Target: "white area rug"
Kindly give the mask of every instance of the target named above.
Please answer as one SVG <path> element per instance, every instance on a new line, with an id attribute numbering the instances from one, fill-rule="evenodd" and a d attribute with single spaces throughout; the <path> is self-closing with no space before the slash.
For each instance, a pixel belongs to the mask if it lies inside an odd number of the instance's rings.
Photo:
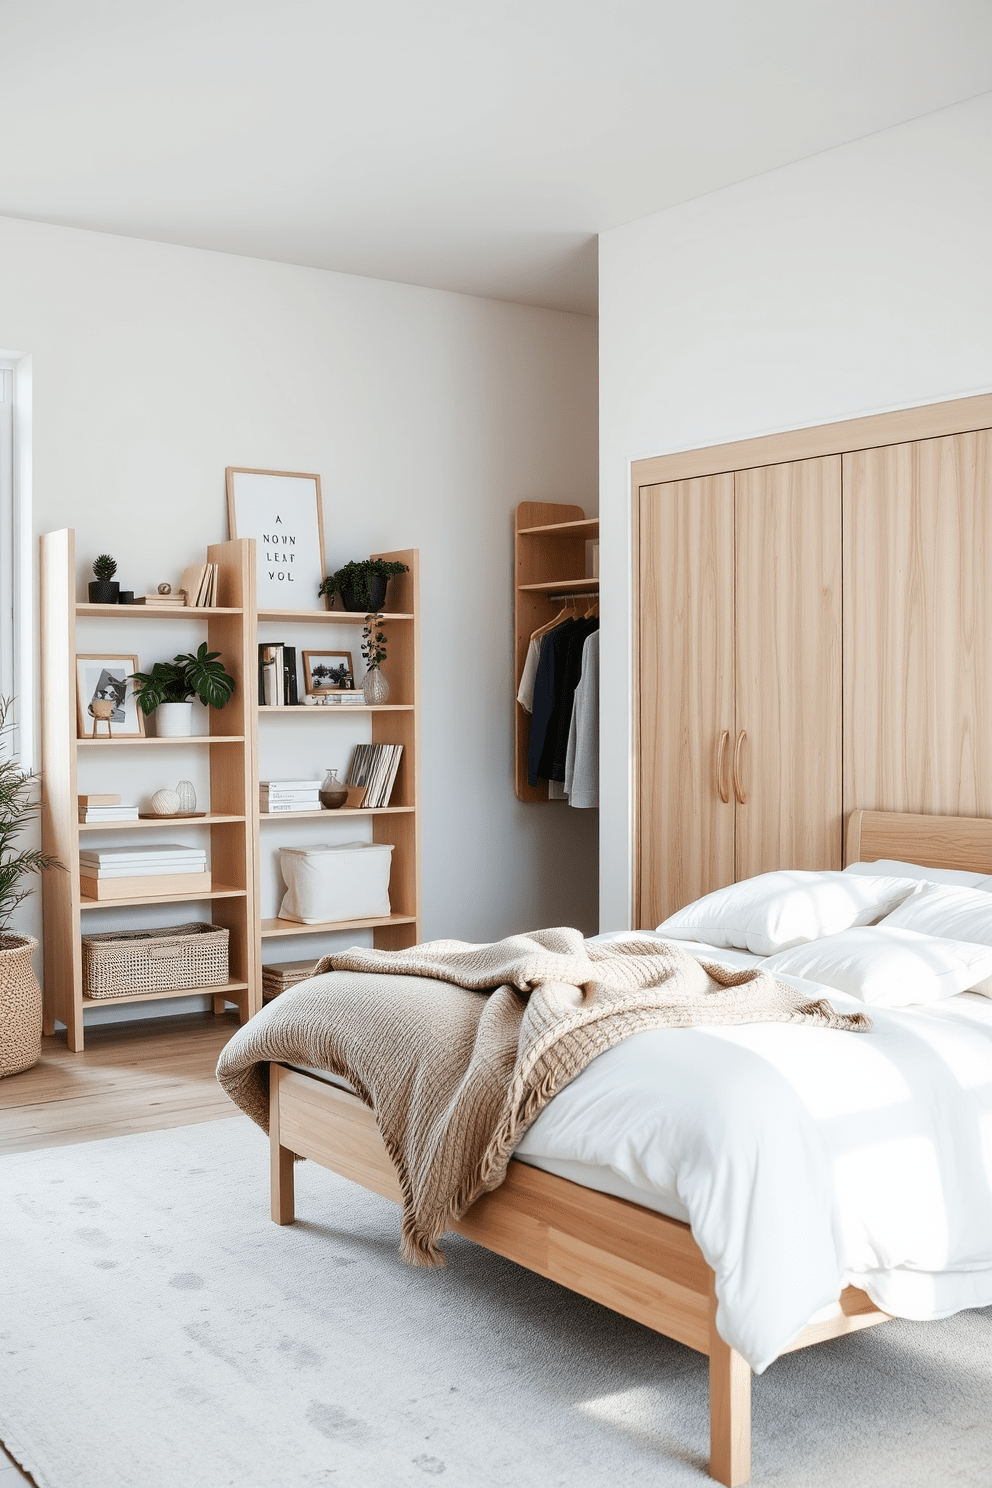
<path id="1" fill-rule="evenodd" d="M 0 1438 L 43 1488 L 410 1488 L 441 1479 L 453 1488 L 636 1488 L 704 1484 L 707 1452 L 707 1373 L 704 1358 L 451 1236 L 446 1271 L 412 1271 L 397 1259 L 398 1209 L 308 1162 L 297 1167 L 297 1225 L 280 1229 L 267 1218 L 267 1143 L 249 1121 L 240 1119 L 0 1158 Z M 992 1313 L 991 1308 L 935 1324 L 895 1323 L 781 1359 L 754 1386 L 754 1481 L 790 1488 L 907 1488 L 992 1482 Z"/>

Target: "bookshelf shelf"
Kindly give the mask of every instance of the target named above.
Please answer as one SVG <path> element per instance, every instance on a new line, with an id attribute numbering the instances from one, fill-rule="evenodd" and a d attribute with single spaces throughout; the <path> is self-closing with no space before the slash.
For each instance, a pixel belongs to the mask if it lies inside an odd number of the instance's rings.
<path id="1" fill-rule="evenodd" d="M 64 529 L 41 538 L 42 724 L 44 791 L 42 807 L 42 843 L 69 871 L 44 874 L 44 1030 L 53 1033 L 56 1021 L 66 1025 L 69 1049 L 84 1049 L 84 1009 L 112 1004 L 209 995 L 218 1014 L 235 1002 L 243 1022 L 260 1010 L 263 944 L 274 938 L 369 930 L 377 947 L 401 950 L 420 939 L 418 664 L 419 556 L 415 549 L 370 555 L 407 564 L 408 571 L 390 580 L 395 609 L 380 616 L 390 638 L 384 673 L 401 701 L 377 706 L 258 707 L 258 624 L 362 626 L 366 616 L 352 612 L 257 610 L 255 544 L 245 539 L 210 545 L 206 558 L 218 565 L 220 606 L 205 608 L 91 605 L 77 601 L 74 532 Z M 137 618 L 201 623 L 210 649 L 219 651 L 237 686 L 224 710 L 207 709 L 210 734 L 179 737 L 77 738 L 75 657 L 77 621 L 129 620 Z M 372 841 L 392 844 L 389 903 L 412 912 L 308 927 L 262 916 L 261 824 L 288 819 L 308 821 L 366 817 Z M 292 713 L 329 719 L 354 712 L 369 742 L 404 746 L 393 795 L 401 804 L 381 808 L 263 814 L 258 811 L 260 716 Z M 209 920 L 230 930 L 230 974 L 224 986 L 91 999 L 82 990 L 81 933 L 95 910 L 109 911 L 123 928 L 142 929 L 141 909 L 196 902 L 209 904 Z M 167 828 L 171 834 L 187 827 L 208 830 L 214 887 L 199 892 L 94 900 L 83 896 L 79 872 L 79 842 L 100 842 L 91 834 Z M 128 767 L 147 750 L 185 749 L 201 751 L 199 767 L 209 774 L 209 811 L 201 817 L 82 823 L 78 821 L 77 790 L 115 790 L 106 765 L 96 785 L 90 783 L 102 750 L 137 750 Z M 265 728 L 265 751 L 294 747 L 284 741 L 320 740 L 324 735 Z M 148 791 L 162 783 L 148 768 Z M 146 763 L 159 758 L 161 768 L 171 756 L 150 754 Z"/>
<path id="2" fill-rule="evenodd" d="M 572 538 L 593 539 L 599 537 L 599 517 L 593 517 L 521 528 L 517 528 L 517 535 L 521 537 Z"/>
<path id="3" fill-rule="evenodd" d="M 130 896 L 126 898 L 95 900 L 80 894 L 80 911 L 137 907 L 175 903 L 181 903 L 195 900 L 246 897 L 247 889 L 218 884 L 209 889 L 183 893 L 148 896 Z"/>
<path id="4" fill-rule="evenodd" d="M 244 735 L 189 735 L 162 738 L 154 737 L 131 737 L 119 738 L 115 737 L 81 738 L 74 741 L 79 748 L 137 747 L 143 748 L 160 747 L 173 747 L 223 745 L 242 745 L 246 742 Z"/>
<path id="5" fill-rule="evenodd" d="M 417 810 L 414 806 L 401 805 L 373 808 L 350 808 L 346 807 L 336 808 L 332 811 L 323 809 L 301 812 L 259 813 L 259 820 L 263 822 L 308 819 L 323 819 L 329 821 L 354 816 L 379 816 L 393 814 L 411 814 Z"/>
<path id="6" fill-rule="evenodd" d="M 288 705 L 272 705 L 260 704 L 257 711 L 261 714 L 297 715 L 304 714 L 308 716 L 325 717 L 331 714 L 341 715 L 354 713 L 358 715 L 372 713 L 414 711 L 415 704 L 395 704 L 387 703 L 376 705 L 355 704 L 337 705 L 316 705 L 308 706 L 304 704 Z"/>
<path id="7" fill-rule="evenodd" d="M 241 823 L 245 821 L 245 817 L 239 815 L 216 813 L 208 813 L 202 816 L 185 818 L 152 817 L 136 820 L 95 822 L 78 822 L 78 832 L 134 830 L 139 829 L 158 829 L 174 827 L 210 827 L 214 825 L 232 823 Z"/>
<path id="8" fill-rule="evenodd" d="M 97 997 L 83 996 L 83 1004 L 87 1007 L 98 1007 L 117 1004 L 123 1004 L 209 995 L 231 1000 L 230 994 L 245 991 L 247 983 L 235 981 L 229 981 L 223 984 L 212 984 L 199 987 Z"/>
<path id="9" fill-rule="evenodd" d="M 365 613 L 333 610 L 311 611 L 266 609 L 258 611 L 257 620 L 261 622 L 296 623 L 311 623 L 364 625 Z M 383 612 L 379 617 L 382 622 L 413 621 L 416 616 L 411 612 Z"/>
<path id="10" fill-rule="evenodd" d="M 208 620 L 215 617 L 243 615 L 241 608 L 225 607 L 199 607 L 96 604 L 77 602 L 75 608 L 76 618 L 100 618 L 127 619 L 143 617 L 151 617 L 161 619 L 204 619 Z"/>

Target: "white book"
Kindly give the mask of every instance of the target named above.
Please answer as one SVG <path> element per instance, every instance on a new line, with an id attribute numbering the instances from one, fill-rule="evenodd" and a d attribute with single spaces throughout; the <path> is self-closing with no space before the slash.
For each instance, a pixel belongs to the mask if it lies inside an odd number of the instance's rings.
<path id="1" fill-rule="evenodd" d="M 206 871 L 205 859 L 192 864 L 182 863 L 172 863 L 157 865 L 139 865 L 104 867 L 96 867 L 81 863 L 80 870 L 85 876 L 101 879 L 150 877 L 184 875 Z"/>
<path id="2" fill-rule="evenodd" d="M 312 802 L 273 802 L 262 805 L 262 811 L 268 814 L 290 814 L 296 812 L 306 812 L 318 809 L 320 805 L 319 798 L 315 798 Z"/>
<path id="3" fill-rule="evenodd" d="M 80 859 L 96 863 L 152 862 L 161 863 L 177 856 L 185 860 L 194 859 L 204 859 L 205 851 L 178 844 L 160 844 L 141 849 L 130 846 L 110 846 L 84 849 L 80 853 Z"/>
<path id="4" fill-rule="evenodd" d="M 311 800 L 319 797 L 319 788 L 315 787 L 311 790 L 300 790 L 290 791 L 261 789 L 260 794 L 267 799 L 292 801 L 297 800 Z"/>
<path id="5" fill-rule="evenodd" d="M 278 780 L 260 781 L 260 788 L 271 791 L 284 790 L 296 791 L 301 790 L 314 790 L 319 791 L 321 781 L 311 777 L 307 779 L 288 780 Z"/>
<path id="6" fill-rule="evenodd" d="M 138 820 L 138 813 L 136 808 L 132 810 L 120 810 L 96 813 L 92 810 L 83 810 L 78 813 L 78 820 L 83 823 L 99 822 L 114 823 L 112 822 Z"/>

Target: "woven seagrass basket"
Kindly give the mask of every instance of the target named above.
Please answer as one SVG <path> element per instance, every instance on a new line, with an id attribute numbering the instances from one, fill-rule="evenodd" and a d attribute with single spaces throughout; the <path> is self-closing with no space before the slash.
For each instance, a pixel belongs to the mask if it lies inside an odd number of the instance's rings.
<path id="1" fill-rule="evenodd" d="M 34 937 L 6 934 L 0 936 L 0 1077 L 18 1073 L 35 1065 L 40 1058 L 42 1027 L 42 992 L 32 967 L 31 957 L 39 942 Z"/>
<path id="2" fill-rule="evenodd" d="M 83 987 L 86 997 L 95 998 L 136 994 L 152 991 L 184 990 L 225 984 L 229 978 L 229 930 L 199 921 L 176 926 L 132 932 L 119 931 L 82 936 Z"/>

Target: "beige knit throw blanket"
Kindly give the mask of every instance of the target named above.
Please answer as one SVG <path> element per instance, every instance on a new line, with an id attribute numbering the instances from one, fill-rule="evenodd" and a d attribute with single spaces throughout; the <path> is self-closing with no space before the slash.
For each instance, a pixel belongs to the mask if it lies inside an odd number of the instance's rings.
<path id="1" fill-rule="evenodd" d="M 404 1200 L 401 1254 L 414 1265 L 443 1265 L 437 1241 L 479 1196 L 500 1185 L 515 1147 L 546 1104 L 596 1057 L 634 1033 L 650 1029 L 761 1022 L 804 1022 L 840 1030 L 865 1031 L 872 1026 L 865 1014 L 839 1015 L 827 1000 L 811 1000 L 759 969 L 734 970 L 694 959 L 675 945 L 653 941 L 586 943 L 578 930 L 561 928 L 514 936 L 488 946 L 443 940 L 395 952 L 355 948 L 320 961 L 316 979 L 280 996 L 238 1032 L 221 1054 L 217 1075 L 231 1099 L 265 1129 L 268 1124 L 268 1060 L 322 1068 L 346 1078 L 371 1109 L 400 1179 Z"/>

